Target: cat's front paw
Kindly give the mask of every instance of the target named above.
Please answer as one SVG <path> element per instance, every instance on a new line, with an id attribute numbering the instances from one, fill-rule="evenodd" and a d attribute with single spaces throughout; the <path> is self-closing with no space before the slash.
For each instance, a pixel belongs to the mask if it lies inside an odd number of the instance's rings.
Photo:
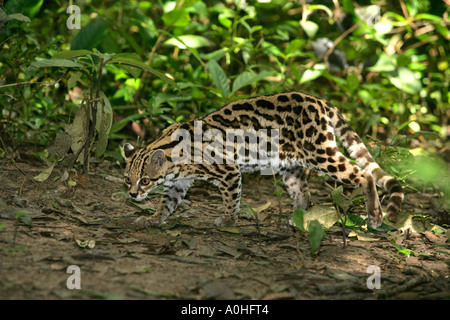
<path id="1" fill-rule="evenodd" d="M 154 227 L 159 227 L 161 224 L 162 223 L 159 218 L 153 217 L 154 216 L 148 217 L 143 216 L 138 218 L 134 221 L 134 225 L 139 229 Z"/>

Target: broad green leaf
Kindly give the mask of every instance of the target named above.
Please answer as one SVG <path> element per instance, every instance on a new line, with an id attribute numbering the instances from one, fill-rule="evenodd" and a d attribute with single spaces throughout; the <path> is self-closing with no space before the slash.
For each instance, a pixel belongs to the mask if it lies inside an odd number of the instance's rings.
<path id="1" fill-rule="evenodd" d="M 360 83 L 359 79 L 357 75 L 353 73 L 352 73 L 348 75 L 346 80 L 348 89 L 352 92 L 353 92 L 358 88 Z"/>
<path id="2" fill-rule="evenodd" d="M 111 62 L 111 60 L 119 61 L 122 58 L 126 58 L 134 60 L 138 62 L 142 62 L 140 56 L 136 53 L 121 53 L 119 54 L 113 55 L 109 61 L 107 62 Z M 120 66 L 125 70 L 132 75 L 133 78 L 139 78 L 142 72 L 142 69 L 131 65 L 123 64 Z"/>
<path id="3" fill-rule="evenodd" d="M 3 7 L 5 11 L 9 13 L 9 15 L 13 14 L 20 13 L 27 17 L 31 19 L 35 17 L 38 13 L 44 1 L 45 0 L 21 0 L 20 2 L 18 1 L 6 1 L 6 2 Z M 2 5 L 5 2 L 5 1 L 2 1 Z"/>
<path id="4" fill-rule="evenodd" d="M 286 48 L 285 50 L 285 54 L 288 56 L 294 56 L 299 53 L 301 47 L 302 48 L 306 42 L 306 40 L 304 39 L 293 39 Z"/>
<path id="5" fill-rule="evenodd" d="M 96 18 L 89 23 L 85 26 L 76 34 L 71 43 L 71 50 L 76 50 L 83 49 L 90 50 L 99 46 L 104 39 L 108 32 L 108 24 L 101 18 Z"/>
<path id="6" fill-rule="evenodd" d="M 207 65 L 207 69 L 210 73 L 212 77 L 212 79 L 216 87 L 221 90 L 223 97 L 226 98 L 230 95 L 230 85 L 229 85 L 227 77 L 224 71 L 220 66 L 215 60 L 210 60 Z"/>
<path id="7" fill-rule="evenodd" d="M 98 141 L 96 147 L 95 153 L 97 158 L 101 157 L 104 153 L 108 144 L 108 139 L 112 124 L 113 120 L 113 111 L 110 103 L 108 99 L 103 92 L 100 93 L 101 103 L 96 104 L 98 105 L 96 125 L 96 129 L 98 134 Z"/>
<path id="8" fill-rule="evenodd" d="M 81 71 L 79 72 L 72 72 L 71 75 L 68 80 L 67 85 L 68 89 L 71 89 L 81 77 L 82 76 L 82 72 Z"/>
<path id="9" fill-rule="evenodd" d="M 412 94 L 418 94 L 422 88 L 421 81 L 415 77 L 415 73 L 411 70 L 405 67 L 399 67 L 397 75 L 394 76 L 390 75 L 388 76 L 392 84 L 393 84 L 399 89 L 407 93 Z"/>
<path id="10" fill-rule="evenodd" d="M 78 57 L 89 55 L 97 55 L 97 54 L 89 50 L 65 50 L 67 51 L 63 51 L 56 53 L 53 57 L 53 59 L 66 59 L 71 60 Z"/>
<path id="11" fill-rule="evenodd" d="M 353 15 L 355 10 L 354 9 L 353 1 L 351 0 L 343 0 L 343 7 L 346 13 L 348 13 Z"/>
<path id="12" fill-rule="evenodd" d="M 358 228 L 356 227 L 361 227 L 365 222 L 363 218 L 357 215 L 353 214 L 347 213 L 346 226 L 349 227 L 353 227 Z M 342 221 L 338 221 L 341 223 L 342 223 Z"/>
<path id="13" fill-rule="evenodd" d="M 379 58 L 377 62 L 374 66 L 368 68 L 368 70 L 376 72 L 386 72 L 393 71 L 397 68 L 394 61 L 395 57 L 391 57 L 384 53 L 382 53 Z"/>
<path id="14" fill-rule="evenodd" d="M 266 77 L 273 75 L 273 72 L 268 71 L 264 71 L 259 73 L 255 73 L 247 71 L 246 71 L 242 73 L 234 80 L 232 88 L 232 93 L 234 93 L 241 88 L 264 79 Z"/>
<path id="15" fill-rule="evenodd" d="M 313 80 L 321 76 L 323 72 L 323 70 L 322 70 L 309 69 L 305 70 L 301 77 L 299 82 L 300 84 L 308 82 Z"/>
<path id="16" fill-rule="evenodd" d="M 188 11 L 184 8 L 178 8 L 166 13 L 162 16 L 162 19 L 165 25 L 169 27 L 186 27 L 189 25 L 190 21 L 190 17 Z"/>
<path id="17" fill-rule="evenodd" d="M 46 59 L 34 62 L 29 66 L 28 70 L 31 70 L 39 68 L 48 67 L 68 67 L 83 68 L 83 65 L 73 61 L 65 59 Z"/>
<path id="18" fill-rule="evenodd" d="M 393 24 L 391 21 L 387 20 L 383 20 L 373 25 L 374 28 L 378 34 L 378 35 L 382 35 L 387 33 L 391 31 L 393 28 Z"/>
<path id="19" fill-rule="evenodd" d="M 342 198 L 343 191 L 343 187 L 342 185 L 332 191 L 332 198 L 336 205 L 341 208 L 344 209 L 344 204 Z"/>
<path id="20" fill-rule="evenodd" d="M 318 250 L 320 247 L 321 241 L 323 237 L 323 230 L 322 226 L 318 221 L 314 220 L 309 223 L 308 227 L 309 239 L 311 250 L 311 254 L 315 254 Z"/>
<path id="21" fill-rule="evenodd" d="M 178 89 L 180 89 L 179 88 L 175 82 L 161 72 L 150 67 L 144 63 L 131 58 L 120 56 L 111 59 L 108 63 L 114 63 L 125 64 L 137 67 L 142 69 L 158 77 L 169 84 Z"/>
<path id="22" fill-rule="evenodd" d="M 300 24 L 303 29 L 308 36 L 310 38 L 314 38 L 319 28 L 319 27 L 315 22 L 311 21 L 300 21 Z"/>
<path id="23" fill-rule="evenodd" d="M 293 222 L 296 227 L 300 229 L 300 231 L 305 232 L 304 221 L 305 210 L 301 209 L 296 209 L 293 215 Z"/>
<path id="24" fill-rule="evenodd" d="M 209 47 L 213 45 L 213 42 L 212 42 L 208 39 L 202 36 L 196 35 L 182 35 L 175 38 L 170 38 L 163 44 L 177 47 L 181 49 L 186 49 L 187 47 L 192 48 Z"/>

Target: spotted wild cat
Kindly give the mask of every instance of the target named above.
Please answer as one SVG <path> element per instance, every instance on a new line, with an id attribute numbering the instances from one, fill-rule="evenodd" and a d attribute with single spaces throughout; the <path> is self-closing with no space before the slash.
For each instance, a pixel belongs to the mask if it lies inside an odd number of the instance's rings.
<path id="1" fill-rule="evenodd" d="M 143 226 L 159 226 L 177 209 L 194 180 L 205 180 L 218 187 L 223 198 L 224 214 L 214 222 L 218 226 L 235 224 L 240 206 L 242 173 L 273 168 L 277 169 L 294 203 L 294 208 L 307 209 L 311 200 L 303 168 L 308 168 L 325 174 L 343 183 L 363 187 L 365 191 L 365 202 L 370 224 L 374 228 L 381 226 L 382 212 L 376 188 L 377 184 L 390 194 L 387 210 L 388 219 L 395 221 L 404 197 L 400 183 L 384 172 L 374 160 L 360 138 L 345 120 L 336 107 L 318 97 L 296 92 L 260 96 L 234 101 L 211 113 L 187 123 L 175 123 L 166 128 L 155 141 L 144 148 L 136 148 L 129 144 L 124 144 L 124 154 L 126 159 L 125 180 L 130 198 L 139 201 L 145 199 L 150 192 L 160 185 L 165 186 L 161 202 L 154 215 L 137 219 L 136 223 Z M 335 134 L 356 163 L 352 162 L 337 149 Z"/>

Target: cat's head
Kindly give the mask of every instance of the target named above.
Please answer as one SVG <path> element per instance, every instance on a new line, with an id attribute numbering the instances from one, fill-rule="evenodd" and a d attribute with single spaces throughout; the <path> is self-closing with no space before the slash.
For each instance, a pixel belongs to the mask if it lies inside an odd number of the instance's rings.
<path id="1" fill-rule="evenodd" d="M 124 157 L 127 163 L 124 174 L 124 181 L 128 187 L 128 194 L 133 200 L 140 201 L 144 200 L 151 191 L 164 182 L 165 174 L 167 170 L 167 161 L 163 150 L 159 149 L 154 151 L 145 148 L 141 149 L 136 148 L 127 142 L 123 147 Z"/>

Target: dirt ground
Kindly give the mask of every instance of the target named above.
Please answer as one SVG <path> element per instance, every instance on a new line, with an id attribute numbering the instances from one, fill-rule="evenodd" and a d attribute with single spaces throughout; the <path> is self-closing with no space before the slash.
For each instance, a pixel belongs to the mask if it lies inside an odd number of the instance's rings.
<path id="1" fill-rule="evenodd" d="M 311 256 L 308 236 L 295 231 L 283 217 L 278 224 L 280 208 L 284 214 L 291 212 L 291 201 L 285 191 L 281 197 L 275 196 L 273 178 L 248 175 L 244 178 L 243 202 L 255 208 L 266 205 L 256 219 L 248 214 L 241 218 L 236 227 L 219 229 L 212 224 L 220 214 L 222 203 L 218 190 L 206 184 L 195 184 L 188 194 L 185 201 L 162 229 L 136 230 L 132 223 L 135 218 L 150 211 L 126 200 L 121 169 L 116 165 L 100 163 L 92 165 L 88 176 L 73 176 L 76 186 L 71 187 L 58 179 L 62 174 L 58 167 L 45 182 L 39 183 L 31 180 L 45 168 L 36 161 L 10 162 L 3 158 L 0 163 L 0 299 L 299 299 L 450 299 L 450 249 L 447 230 L 441 235 L 429 231 L 434 214 L 450 214 L 437 207 L 439 200 L 435 194 L 407 193 L 403 207 L 404 211 L 416 214 L 413 220 L 428 227 L 418 233 L 402 229 L 373 233 L 364 228 L 347 229 L 347 247 L 343 246 L 342 228 L 336 225 L 326 231 L 317 255 Z M 331 193 L 323 178 L 311 177 L 310 183 L 314 204 L 331 204 Z M 366 272 L 371 264 L 379 268 L 381 278 L 380 289 L 368 288 L 367 282 L 375 283 L 371 273 Z M 67 288 L 73 283 L 72 273 L 67 273 L 68 266 L 79 266 L 80 290 Z M 399 251 L 398 245 L 413 252 L 409 257 Z M 157 196 L 144 205 L 152 207 L 157 203 Z M 417 214 L 430 215 L 426 219 Z M 362 205 L 356 211 L 364 212 Z"/>

